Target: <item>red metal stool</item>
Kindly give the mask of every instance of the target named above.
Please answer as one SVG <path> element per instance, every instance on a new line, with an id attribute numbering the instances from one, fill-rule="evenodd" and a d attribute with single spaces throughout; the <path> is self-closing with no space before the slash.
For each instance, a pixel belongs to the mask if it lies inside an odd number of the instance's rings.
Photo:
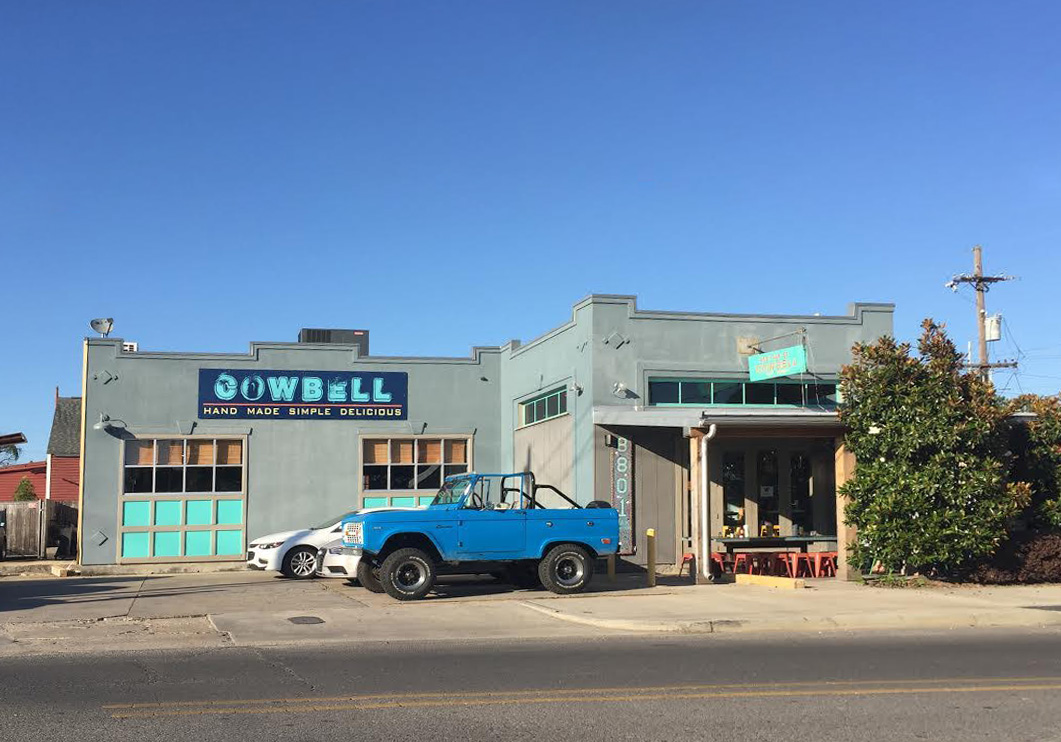
<path id="1" fill-rule="evenodd" d="M 725 554 L 721 552 L 711 552 L 710 557 L 712 564 L 717 566 L 719 574 L 723 574 L 726 573 L 726 567 Z"/>
<path id="2" fill-rule="evenodd" d="M 678 577 L 681 577 L 682 571 L 688 563 L 689 566 L 689 577 L 694 578 L 694 573 L 696 557 L 695 553 L 683 553 L 679 567 Z"/>
<path id="3" fill-rule="evenodd" d="M 814 554 L 814 562 L 815 576 L 820 577 L 836 577 L 836 566 L 837 552 L 818 552 Z"/>
<path id="4" fill-rule="evenodd" d="M 795 577 L 816 577 L 818 573 L 816 562 L 812 554 L 806 553 L 800 553 L 796 555 L 796 564 Z"/>
<path id="5" fill-rule="evenodd" d="M 735 574 L 740 573 L 742 569 L 747 573 L 751 573 L 751 561 L 748 553 L 743 552 L 739 552 L 734 555 L 733 572 Z"/>
<path id="6" fill-rule="evenodd" d="M 775 553 L 771 552 L 751 552 L 750 557 L 751 564 L 750 573 L 758 575 L 767 575 L 771 574 L 771 567 L 774 561 Z"/>
<path id="7" fill-rule="evenodd" d="M 796 576 L 797 570 L 797 565 L 796 554 L 789 552 L 783 552 L 775 554 L 775 572 L 780 576 L 785 576 L 792 578 Z"/>

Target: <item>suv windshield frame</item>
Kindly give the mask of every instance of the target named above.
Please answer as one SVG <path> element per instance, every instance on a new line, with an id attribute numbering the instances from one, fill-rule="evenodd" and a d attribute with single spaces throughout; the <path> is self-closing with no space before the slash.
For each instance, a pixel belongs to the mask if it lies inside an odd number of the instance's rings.
<path id="1" fill-rule="evenodd" d="M 472 476 L 461 476 L 445 480 L 432 502 L 429 506 L 442 505 L 451 505 L 460 503 L 465 497 L 470 489 L 473 478 Z"/>

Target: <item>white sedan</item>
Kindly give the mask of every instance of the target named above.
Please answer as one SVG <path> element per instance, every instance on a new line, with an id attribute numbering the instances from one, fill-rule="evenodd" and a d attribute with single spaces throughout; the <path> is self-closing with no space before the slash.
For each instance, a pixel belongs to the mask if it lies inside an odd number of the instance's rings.
<path id="1" fill-rule="evenodd" d="M 344 554 L 341 537 L 325 544 L 317 551 L 316 576 L 323 578 L 344 578 L 351 581 L 356 579 L 359 556 Z"/>
<path id="2" fill-rule="evenodd" d="M 384 510 L 410 510 L 416 508 L 372 508 L 351 511 L 330 519 L 321 524 L 304 529 L 275 533 L 256 538 L 249 544 L 246 559 L 247 566 L 252 569 L 281 572 L 284 576 L 294 579 L 307 579 L 315 576 L 318 549 L 341 536 L 341 526 L 343 519 L 358 513 L 373 512 Z"/>
<path id="3" fill-rule="evenodd" d="M 277 571 L 290 578 L 297 579 L 305 579 L 313 577 L 315 573 L 317 552 L 320 547 L 340 536 L 342 520 L 359 511 L 352 511 L 330 519 L 318 525 L 303 529 L 270 534 L 257 538 L 248 545 L 247 566 L 253 569 Z"/>

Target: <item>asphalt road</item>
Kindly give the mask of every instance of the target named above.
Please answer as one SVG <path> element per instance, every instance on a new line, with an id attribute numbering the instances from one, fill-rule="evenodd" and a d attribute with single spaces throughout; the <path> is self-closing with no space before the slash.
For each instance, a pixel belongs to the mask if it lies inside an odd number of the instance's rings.
<path id="1" fill-rule="evenodd" d="M 1061 632 L 1011 634 L 978 630 L 969 632 L 861 637 L 837 634 L 795 637 L 712 636 L 487 643 L 466 637 L 442 644 L 259 649 L 228 648 L 194 652 L 152 652 L 0 659 L 0 740 L 165 740 L 169 742 L 233 740 L 304 742 L 341 739 L 398 740 L 740 740 L 1061 740 Z"/>

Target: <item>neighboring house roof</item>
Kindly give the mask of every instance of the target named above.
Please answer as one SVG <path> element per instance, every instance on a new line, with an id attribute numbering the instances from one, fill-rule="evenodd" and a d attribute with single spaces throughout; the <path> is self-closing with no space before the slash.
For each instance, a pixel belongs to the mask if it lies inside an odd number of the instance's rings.
<path id="1" fill-rule="evenodd" d="M 0 475 L 26 474 L 35 472 L 44 473 L 47 466 L 47 461 L 32 461 L 23 463 L 0 467 Z"/>
<path id="2" fill-rule="evenodd" d="M 56 401 L 56 405 L 47 450 L 47 454 L 59 456 L 80 456 L 81 420 L 81 397 L 59 397 Z"/>
<path id="3" fill-rule="evenodd" d="M 5 434 L 0 434 L 0 445 L 10 445 L 25 444 L 27 440 L 22 432 L 17 433 Z"/>

